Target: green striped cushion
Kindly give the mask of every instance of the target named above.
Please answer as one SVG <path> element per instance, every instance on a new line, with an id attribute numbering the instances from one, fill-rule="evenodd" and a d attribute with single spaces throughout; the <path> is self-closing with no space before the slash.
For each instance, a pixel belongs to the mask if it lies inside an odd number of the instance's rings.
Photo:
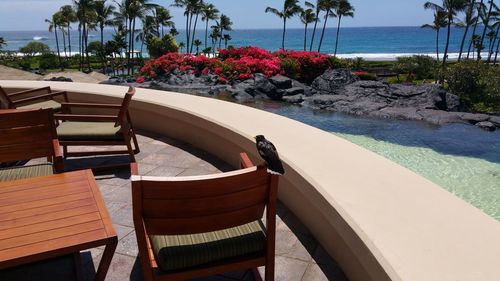
<path id="1" fill-rule="evenodd" d="M 16 108 L 21 109 L 52 109 L 57 112 L 58 111 L 60 111 L 62 107 L 61 104 L 53 100 L 48 100 L 40 102 L 39 102 L 28 105 L 23 106 L 19 106 Z"/>
<path id="2" fill-rule="evenodd" d="M 54 174 L 53 164 L 49 163 L 44 164 L 24 166 L 19 166 L 4 168 L 0 169 L 0 181 L 10 181 L 28 178 L 40 176 L 45 176 Z"/>
<path id="3" fill-rule="evenodd" d="M 265 247 L 265 228 L 259 220 L 251 223 L 228 229 L 212 232 L 188 235 L 173 235 L 167 236 L 155 235 L 151 235 L 150 239 L 155 257 L 159 267 L 165 271 L 170 271 L 188 268 L 202 265 L 230 258 L 247 255 L 264 251 Z"/>

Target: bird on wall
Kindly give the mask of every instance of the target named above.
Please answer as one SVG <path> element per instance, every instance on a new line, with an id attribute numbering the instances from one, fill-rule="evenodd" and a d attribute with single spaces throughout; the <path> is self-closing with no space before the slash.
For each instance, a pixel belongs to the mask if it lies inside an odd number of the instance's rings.
<path id="1" fill-rule="evenodd" d="M 263 159 L 267 162 L 268 168 L 268 172 L 272 174 L 281 175 L 285 173 L 283 166 L 275 146 L 268 140 L 262 135 L 258 135 L 255 137 L 256 141 L 256 145 L 258 152 Z"/>

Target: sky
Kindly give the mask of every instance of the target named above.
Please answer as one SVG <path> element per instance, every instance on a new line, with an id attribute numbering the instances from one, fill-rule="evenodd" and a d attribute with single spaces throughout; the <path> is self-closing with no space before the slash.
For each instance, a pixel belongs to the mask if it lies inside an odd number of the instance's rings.
<path id="1" fill-rule="evenodd" d="M 423 4 L 427 1 L 415 0 L 350 0 L 356 10 L 354 18 L 347 18 L 341 22 L 343 27 L 395 26 L 418 26 L 432 21 L 432 12 L 423 10 Z M 35 30 L 42 30 L 47 29 L 47 24 L 43 21 L 48 18 L 62 6 L 72 4 L 72 0 L 0 0 L 0 31 Z M 222 12 L 230 17 L 234 23 L 233 28 L 241 29 L 281 28 L 283 22 L 274 15 L 264 13 L 265 8 L 269 6 L 280 9 L 283 5 L 283 0 L 206 0 L 206 2 L 213 3 Z M 176 8 L 170 8 L 178 29 L 184 29 L 183 11 Z M 296 17 L 287 24 L 291 28 L 298 28 L 303 26 Z M 153 2 L 167 6 L 173 3 L 173 0 L 154 0 Z M 335 26 L 335 22 L 331 21 L 329 26 Z M 108 0 L 109 4 L 114 1 Z"/>

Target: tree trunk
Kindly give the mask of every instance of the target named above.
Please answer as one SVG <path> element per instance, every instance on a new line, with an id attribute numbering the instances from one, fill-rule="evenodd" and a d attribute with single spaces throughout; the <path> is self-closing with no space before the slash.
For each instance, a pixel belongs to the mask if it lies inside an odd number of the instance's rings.
<path id="1" fill-rule="evenodd" d="M 493 0 L 490 0 L 490 3 L 489 10 L 486 16 L 486 20 L 484 24 L 484 27 L 483 32 L 481 37 L 480 46 L 482 46 L 484 50 L 484 40 L 486 35 L 487 29 L 488 31 L 489 22 L 493 6 L 494 2 Z M 480 54 L 480 52 L 478 52 L 479 56 L 478 57 L 478 61 L 481 59 Z"/>
<path id="2" fill-rule="evenodd" d="M 90 73 L 91 69 L 90 60 L 88 49 L 88 38 L 89 30 L 90 29 L 86 28 L 85 39 L 85 51 L 87 62 L 88 70 Z"/>
<path id="3" fill-rule="evenodd" d="M 198 18 L 199 16 L 199 14 L 197 13 L 195 18 L 195 22 L 193 28 L 191 44 L 190 53 L 192 53 L 193 49 L 194 42 L 195 38 L 196 31 Z"/>
<path id="4" fill-rule="evenodd" d="M 59 44 L 58 40 L 57 27 L 58 26 L 54 25 L 54 30 L 56 41 L 56 45 L 58 56 L 59 65 L 62 70 L 62 65 L 61 60 Z"/>
<path id="5" fill-rule="evenodd" d="M 500 40 L 498 40 L 496 48 L 496 50 L 494 62 L 495 66 L 497 64 L 497 60 L 499 51 L 500 44 Z"/>
<path id="6" fill-rule="evenodd" d="M 314 41 L 316 30 L 319 19 L 319 11 L 316 15 L 316 18 L 314 26 L 311 40 L 310 47 L 309 51 L 312 51 L 312 49 Z"/>
<path id="7" fill-rule="evenodd" d="M 283 21 L 283 27 L 282 42 L 282 50 L 285 50 L 285 41 L 286 25 L 286 18 L 284 18 Z"/>
<path id="8" fill-rule="evenodd" d="M 461 45 L 459 53 L 458 61 L 460 62 L 461 60 L 462 55 L 465 42 L 468 32 L 468 30 L 470 26 L 471 25 L 467 24 L 465 29 L 463 37 L 461 43 Z"/>
<path id="9" fill-rule="evenodd" d="M 65 33 L 64 32 L 64 28 L 61 27 L 60 29 L 62 33 L 63 37 L 63 48 L 65 57 L 67 57 L 66 39 Z"/>
<path id="10" fill-rule="evenodd" d="M 494 49 L 496 41 L 499 40 L 498 37 L 500 30 L 500 25 L 498 25 L 496 33 L 494 39 L 492 43 L 490 43 L 490 47 L 488 59 L 488 63 L 492 62 L 491 61 L 492 56 L 494 52 Z"/>
<path id="11" fill-rule="evenodd" d="M 129 18 L 129 37 L 128 48 L 126 56 L 127 60 L 127 75 L 130 75 L 131 54 L 131 50 L 132 38 L 132 18 Z"/>
<path id="12" fill-rule="evenodd" d="M 322 51 L 321 50 L 322 43 L 324 36 L 325 31 L 327 23 L 327 20 L 329 16 L 329 11 L 327 11 L 327 14 L 326 12 L 323 28 L 321 35 L 319 44 L 318 48 L 318 52 Z"/>
<path id="13" fill-rule="evenodd" d="M 477 9 L 478 13 L 478 16 L 476 18 L 476 22 L 475 20 L 472 36 L 472 38 L 475 34 L 477 29 L 478 21 L 479 23 L 479 18 L 480 8 L 482 7 L 484 0 L 481 0 L 481 1 Z M 473 42 L 472 43 L 472 39 L 469 44 L 469 46 L 467 55 L 467 59 L 469 59 L 470 54 Z"/>
<path id="14" fill-rule="evenodd" d="M 70 58 L 72 56 L 71 41 L 70 25 L 72 23 L 68 22 L 68 40 L 69 54 Z"/>
<path id="15" fill-rule="evenodd" d="M 340 30 L 341 18 L 343 16 L 339 15 L 338 24 L 336 38 L 336 42 L 334 55 L 336 58 L 337 52 L 338 47 L 339 35 Z"/>
<path id="16" fill-rule="evenodd" d="M 135 31 L 136 22 L 136 18 L 133 19 L 132 30 L 132 35 L 131 40 L 132 38 L 131 47 L 132 60 L 131 69 L 131 73 L 133 76 L 134 72 L 134 56 L 135 52 L 134 47 L 135 49 L 134 43 Z"/>
<path id="17" fill-rule="evenodd" d="M 189 22 L 189 13 L 187 13 L 186 16 L 186 46 L 188 49 L 190 37 Z"/>
<path id="18" fill-rule="evenodd" d="M 447 32 L 447 39 L 444 53 L 443 58 L 443 62 L 442 64 L 443 68 L 445 67 L 448 54 L 449 44 L 451 32 L 451 25 L 452 17 L 450 16 L 448 17 Z"/>
<path id="19" fill-rule="evenodd" d="M 223 34 L 224 29 L 222 27 L 221 25 L 221 27 L 219 37 L 219 48 L 221 48 L 222 44 L 221 46 Z"/>
<path id="20" fill-rule="evenodd" d="M 191 45 L 192 43 L 190 37 L 191 39 L 192 25 L 193 13 L 191 13 L 189 19 L 189 30 L 188 41 L 186 45 L 186 52 L 190 54 L 191 52 Z"/>
<path id="21" fill-rule="evenodd" d="M 209 48 L 208 47 L 208 27 L 209 21 L 207 18 L 206 23 L 205 38 L 205 49 Z"/>
<path id="22" fill-rule="evenodd" d="M 100 25 L 100 31 L 101 47 L 101 51 L 102 67 L 102 71 L 104 75 L 105 73 L 105 63 L 104 46 L 104 27 L 103 25 Z"/>
<path id="23" fill-rule="evenodd" d="M 306 51 L 307 33 L 307 28 L 308 24 L 306 22 L 304 30 L 304 51 Z"/>
<path id="24" fill-rule="evenodd" d="M 82 30 L 81 25 L 80 23 L 78 28 L 79 38 L 79 55 L 79 69 L 81 72 L 82 68 Z"/>
<path id="25" fill-rule="evenodd" d="M 439 40 L 440 30 L 439 27 L 436 31 L 436 49 L 437 61 L 439 61 L 440 60 L 439 55 Z"/>

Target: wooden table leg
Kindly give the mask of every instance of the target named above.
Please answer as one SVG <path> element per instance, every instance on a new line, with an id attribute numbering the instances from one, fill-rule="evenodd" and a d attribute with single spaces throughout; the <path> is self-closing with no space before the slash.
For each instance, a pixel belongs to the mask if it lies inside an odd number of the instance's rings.
<path id="1" fill-rule="evenodd" d="M 107 244 L 103 253 L 97 272 L 94 280 L 97 281 L 104 281 L 110 265 L 118 242 L 116 238 L 115 239 L 111 244 Z"/>

